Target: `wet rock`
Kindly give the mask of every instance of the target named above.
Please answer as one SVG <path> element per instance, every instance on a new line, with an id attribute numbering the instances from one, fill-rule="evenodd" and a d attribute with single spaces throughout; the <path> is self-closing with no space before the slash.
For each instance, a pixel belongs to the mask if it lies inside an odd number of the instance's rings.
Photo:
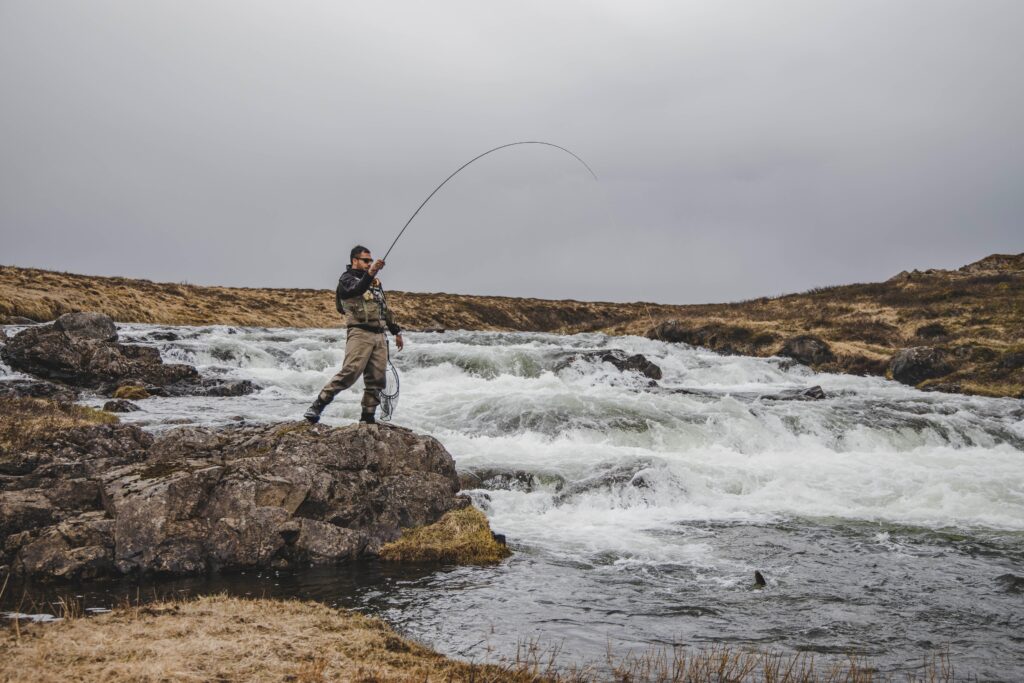
<path id="1" fill-rule="evenodd" d="M 180 339 L 180 336 L 174 332 L 163 330 L 160 330 L 151 332 L 147 335 L 148 339 L 155 341 L 176 341 Z"/>
<path id="2" fill-rule="evenodd" d="M 816 385 L 808 388 L 785 390 L 776 394 L 762 396 L 761 398 L 776 400 L 804 401 L 811 400 L 821 400 L 827 398 L 826 394 L 820 386 Z"/>
<path id="3" fill-rule="evenodd" d="M 114 399 L 116 400 L 107 401 L 103 406 L 103 410 L 108 412 L 119 413 L 137 412 L 142 410 L 142 408 L 128 400 L 122 399 Z"/>
<path id="4" fill-rule="evenodd" d="M 39 322 L 29 318 L 21 316 L 11 316 L 7 318 L 7 324 L 20 326 L 29 325 L 35 325 L 40 324 Z"/>
<path id="5" fill-rule="evenodd" d="M 652 379 L 657 380 L 662 378 L 661 368 L 641 354 L 630 355 L 623 351 L 616 349 L 607 350 L 582 352 L 570 355 L 557 364 L 554 369 L 557 372 L 568 367 L 578 360 L 597 361 L 611 364 L 622 372 L 637 372 Z"/>
<path id="6" fill-rule="evenodd" d="M 833 362 L 837 359 L 829 345 L 821 338 L 811 335 L 799 335 L 785 340 L 777 355 L 791 358 L 805 365 L 810 366 Z"/>
<path id="7" fill-rule="evenodd" d="M 158 393 L 162 395 L 175 397 L 186 396 L 231 397 L 248 395 L 260 390 L 259 386 L 248 380 L 231 380 L 211 378 L 203 378 L 196 381 L 180 382 L 162 387 L 163 391 Z"/>
<path id="8" fill-rule="evenodd" d="M 116 326 L 110 317 L 99 313 L 83 312 L 76 312 L 60 316 L 52 325 L 55 330 L 63 332 L 71 337 L 79 339 L 92 339 L 109 342 L 115 342 L 118 338 Z"/>
<path id="9" fill-rule="evenodd" d="M 43 380 L 9 380 L 0 382 L 0 397 L 11 398 L 43 398 L 67 402 L 74 402 L 78 397 L 78 392 L 72 387 Z"/>
<path id="10" fill-rule="evenodd" d="M 400 537 L 401 529 L 429 524 L 468 503 L 457 495 L 459 485 L 452 458 L 437 440 L 398 427 L 356 425 L 334 429 L 298 423 L 209 429 L 185 428 L 172 430 L 155 439 L 130 425 L 108 425 L 63 431 L 53 443 L 39 442 L 31 452 L 8 457 L 11 473 L 0 478 L 0 535 L 7 537 L 0 563 L 29 578 L 85 578 L 107 574 L 145 573 L 190 574 L 214 570 L 305 563 L 335 563 L 376 554 L 383 544 Z"/>
<path id="11" fill-rule="evenodd" d="M 637 488 L 650 488 L 651 484 L 649 479 L 643 475 L 643 471 L 650 467 L 650 462 L 638 461 L 634 463 L 620 465 L 581 480 L 569 483 L 552 500 L 557 505 L 562 504 L 572 498 L 590 492 L 603 490 L 609 492 L 616 488 L 631 485 Z"/>
<path id="12" fill-rule="evenodd" d="M 487 469 L 482 469 L 459 473 L 460 487 L 467 488 L 495 490 L 504 490 L 530 492 L 536 488 L 537 480 L 533 473 L 523 470 Z"/>
<path id="13" fill-rule="evenodd" d="M 5 342 L 6 342 L 8 338 L 5 330 L 1 328 L 0 329 L 0 343 Z"/>
<path id="14" fill-rule="evenodd" d="M 953 368 L 949 362 L 947 353 L 941 349 L 933 347 L 922 346 L 899 350 L 890 360 L 889 369 L 894 379 L 902 383 L 914 386 L 926 380 L 941 377 L 952 372 Z"/>

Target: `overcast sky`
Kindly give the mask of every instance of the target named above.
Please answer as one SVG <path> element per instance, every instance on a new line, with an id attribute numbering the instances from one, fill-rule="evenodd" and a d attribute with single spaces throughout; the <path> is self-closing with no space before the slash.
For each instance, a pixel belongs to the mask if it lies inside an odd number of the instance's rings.
<path id="1" fill-rule="evenodd" d="M 882 280 L 904 269 L 959 266 L 994 252 L 1024 252 L 1024 1 L 918 0 L 767 2 L 532 2 L 184 2 L 0 0 L 0 264 L 203 284 L 332 288 L 356 241 L 381 255 L 421 200 L 456 167 L 491 147 L 518 140 L 546 140 L 569 148 L 589 162 L 600 181 L 562 151 L 523 145 L 489 155 L 456 177 L 422 211 L 393 252 L 381 277 L 390 289 L 579 299 L 678 303 L 727 301 L 849 282 Z"/>

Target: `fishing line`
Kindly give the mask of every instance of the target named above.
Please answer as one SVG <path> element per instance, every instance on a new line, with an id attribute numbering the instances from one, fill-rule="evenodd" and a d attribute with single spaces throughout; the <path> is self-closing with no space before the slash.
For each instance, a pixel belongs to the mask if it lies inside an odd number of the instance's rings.
<path id="1" fill-rule="evenodd" d="M 597 176 L 588 164 L 580 157 L 567 148 L 551 143 L 540 141 L 520 141 L 498 146 L 475 157 L 458 168 L 430 193 L 408 220 L 400 231 L 383 257 L 385 261 L 397 242 L 420 211 L 445 184 L 465 168 L 479 159 L 492 153 L 512 146 L 534 144 L 552 147 L 564 151 L 580 162 L 597 181 Z"/>

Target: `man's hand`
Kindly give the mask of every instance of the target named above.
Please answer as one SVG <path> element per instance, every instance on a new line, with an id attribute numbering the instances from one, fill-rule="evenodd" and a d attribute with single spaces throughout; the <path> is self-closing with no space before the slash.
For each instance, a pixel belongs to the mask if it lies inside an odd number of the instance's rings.
<path id="1" fill-rule="evenodd" d="M 402 335 L 398 334 L 395 338 L 397 348 L 400 352 L 404 347 L 404 341 Z"/>
<path id="2" fill-rule="evenodd" d="M 369 268 L 369 272 L 371 275 L 375 275 L 385 266 L 385 262 L 381 259 L 377 259 Z"/>

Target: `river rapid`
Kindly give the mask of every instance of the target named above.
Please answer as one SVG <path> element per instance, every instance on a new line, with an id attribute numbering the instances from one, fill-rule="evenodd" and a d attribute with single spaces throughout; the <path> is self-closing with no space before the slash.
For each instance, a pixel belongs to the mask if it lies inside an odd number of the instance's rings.
<path id="1" fill-rule="evenodd" d="M 468 491 L 516 553 L 499 567 L 393 570 L 370 564 L 327 570 L 255 573 L 157 584 L 152 590 L 216 591 L 308 597 L 375 614 L 441 652 L 477 661 L 510 656 L 526 640 L 561 649 L 563 661 L 595 661 L 652 646 L 727 644 L 776 650 L 863 655 L 888 673 L 916 669 L 924 657 L 947 648 L 958 673 L 986 680 L 1024 680 L 1024 401 L 921 392 L 883 379 L 813 373 L 786 360 L 739 357 L 634 337 L 513 333 L 407 334 L 407 349 L 393 358 L 402 378 L 395 423 L 438 437 L 478 487 Z M 154 432 L 180 425 L 296 420 L 344 358 L 344 331 L 121 325 L 122 341 L 156 346 L 166 361 L 195 364 L 205 376 L 254 380 L 263 390 L 238 398 L 154 398 L 139 402 L 145 411 L 121 416 Z M 664 370 L 658 388 L 637 373 L 622 373 L 605 363 L 580 361 L 557 371 L 567 354 L 599 348 L 642 353 Z M 360 383 L 325 410 L 324 423 L 339 426 L 357 420 Z M 776 400 L 766 396 L 820 384 L 828 397 L 813 401 Z M 126 584 L 85 589 L 87 607 L 105 607 Z M 768 587 L 754 589 L 754 570 L 762 571 Z M 82 402 L 101 406 L 100 396 Z"/>

